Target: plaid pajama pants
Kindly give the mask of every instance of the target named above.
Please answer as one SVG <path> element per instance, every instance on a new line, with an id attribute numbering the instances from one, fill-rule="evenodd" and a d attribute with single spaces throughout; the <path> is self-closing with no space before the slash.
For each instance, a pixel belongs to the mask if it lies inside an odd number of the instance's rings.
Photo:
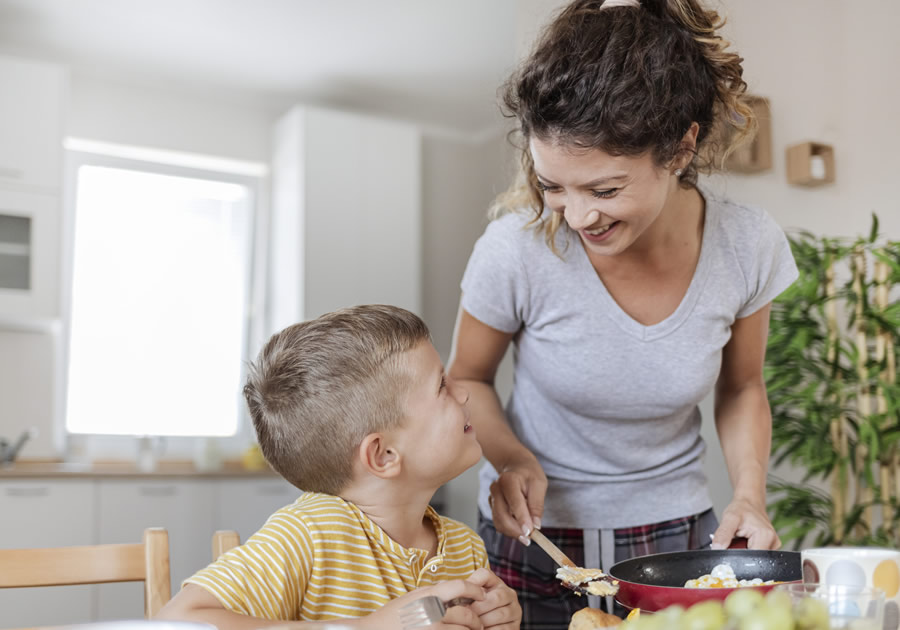
<path id="1" fill-rule="evenodd" d="M 478 532 L 484 540 L 491 569 L 511 588 L 516 591 L 523 613 L 521 630 L 566 630 L 573 614 L 578 610 L 588 605 L 587 599 L 562 586 L 556 578 L 556 564 L 535 543 L 527 547 L 497 531 L 490 520 L 479 514 Z M 699 514 L 649 525 L 613 530 L 615 563 L 640 555 L 709 547 L 718 521 L 712 509 Z M 541 531 L 579 566 L 585 566 L 585 537 L 600 536 L 600 530 L 565 529 L 544 527 Z M 627 611 L 616 603 L 613 612 L 623 618 Z M 601 599 L 601 608 L 606 609 L 605 600 Z"/>

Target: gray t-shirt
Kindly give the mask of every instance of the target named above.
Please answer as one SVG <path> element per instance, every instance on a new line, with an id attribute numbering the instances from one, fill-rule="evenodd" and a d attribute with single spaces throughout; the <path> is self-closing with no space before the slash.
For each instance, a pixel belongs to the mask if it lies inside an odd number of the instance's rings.
<path id="1" fill-rule="evenodd" d="M 764 307 L 796 279 L 797 272 L 784 231 L 763 211 L 706 196 L 706 208 L 700 257 L 694 275 L 680 306 L 663 321 L 648 327 L 636 322 L 617 305 L 594 270 L 577 236 L 564 226 L 556 233 L 561 259 L 546 244 L 543 233 L 524 227 L 530 216 L 513 212 L 491 222 L 474 247 L 461 284 L 463 308 L 478 320 L 498 330 L 515 333 L 514 388 L 505 412 L 516 435 L 537 457 L 550 481 L 542 521 L 545 526 L 590 529 L 631 527 L 692 515 L 712 507 L 700 458 L 704 452 L 698 403 L 711 391 L 719 374 L 723 347 L 730 339 L 732 322 Z M 498 475 L 488 462 L 480 472 L 479 508 L 489 516 L 489 485 Z"/>

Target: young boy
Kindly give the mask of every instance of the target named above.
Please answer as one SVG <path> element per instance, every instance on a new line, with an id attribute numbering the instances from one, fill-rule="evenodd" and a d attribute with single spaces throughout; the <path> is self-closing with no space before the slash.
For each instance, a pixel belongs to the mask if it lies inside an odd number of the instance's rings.
<path id="1" fill-rule="evenodd" d="M 273 468 L 305 493 L 296 501 L 273 514 L 257 534 L 187 580 L 185 586 L 161 611 L 156 618 L 202 621 L 216 625 L 219 630 L 260 628 L 290 620 L 321 621 L 338 619 L 355 627 L 388 630 L 402 627 L 399 608 L 421 597 L 434 594 L 446 601 L 462 596 L 476 601 L 448 608 L 442 623 L 470 629 L 518 630 L 521 612 L 515 593 L 489 570 L 483 542 L 472 529 L 438 514 L 428 505 L 436 489 L 480 461 L 481 451 L 465 407 L 469 395 L 446 375 L 423 320 L 408 311 L 390 306 L 372 305 L 344 309 L 282 330 L 268 341 L 251 370 L 244 391 L 262 452 Z"/>

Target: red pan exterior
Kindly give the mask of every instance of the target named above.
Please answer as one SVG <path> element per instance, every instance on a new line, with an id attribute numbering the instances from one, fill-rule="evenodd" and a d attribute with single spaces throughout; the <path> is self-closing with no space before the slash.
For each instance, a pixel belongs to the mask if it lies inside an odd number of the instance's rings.
<path id="1" fill-rule="evenodd" d="M 654 612 L 674 604 L 688 607 L 696 603 L 710 599 L 724 599 L 737 588 L 723 588 L 703 589 L 682 587 L 686 581 L 709 573 L 716 564 L 728 564 L 732 566 L 738 579 L 750 579 L 758 577 L 764 580 L 775 580 L 781 582 L 802 581 L 802 574 L 799 552 L 736 549 L 692 551 L 655 554 L 633 558 L 616 564 L 608 571 L 609 575 L 620 581 L 616 600 L 625 607 Z M 770 590 L 774 584 L 750 587 L 764 592 Z"/>

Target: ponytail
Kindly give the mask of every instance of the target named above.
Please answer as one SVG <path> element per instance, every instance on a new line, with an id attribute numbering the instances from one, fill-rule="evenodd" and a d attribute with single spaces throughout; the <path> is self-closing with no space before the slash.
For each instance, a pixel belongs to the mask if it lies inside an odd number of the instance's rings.
<path id="1" fill-rule="evenodd" d="M 661 19 L 668 20 L 691 35 L 713 74 L 716 88 L 716 127 L 712 130 L 713 136 L 707 145 L 706 158 L 711 164 L 718 154 L 719 160 L 715 166 L 721 168 L 727 156 L 739 146 L 753 137 L 759 124 L 752 110 L 743 98 L 748 86 L 743 78 L 743 58 L 738 54 L 727 50 L 730 43 L 717 33 L 727 21 L 714 10 L 704 10 L 697 0 L 642 0 L 643 8 Z"/>

